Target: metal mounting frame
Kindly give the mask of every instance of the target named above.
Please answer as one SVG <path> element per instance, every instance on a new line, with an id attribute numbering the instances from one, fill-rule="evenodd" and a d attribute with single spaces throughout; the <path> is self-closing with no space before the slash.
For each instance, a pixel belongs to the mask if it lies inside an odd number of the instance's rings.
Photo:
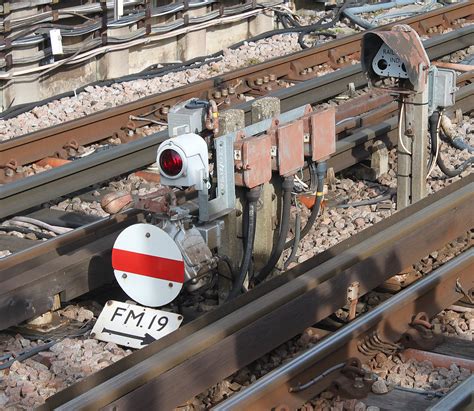
<path id="1" fill-rule="evenodd" d="M 200 221 L 208 221 L 213 220 L 227 214 L 235 208 L 235 192 L 234 161 L 234 152 L 233 147 L 234 137 L 233 133 L 231 133 L 215 138 L 214 142 L 216 154 L 215 168 L 217 166 L 217 183 L 216 198 L 209 200 L 209 190 L 206 184 L 203 188 L 199 193 L 198 199 L 199 207 L 199 217 Z"/>

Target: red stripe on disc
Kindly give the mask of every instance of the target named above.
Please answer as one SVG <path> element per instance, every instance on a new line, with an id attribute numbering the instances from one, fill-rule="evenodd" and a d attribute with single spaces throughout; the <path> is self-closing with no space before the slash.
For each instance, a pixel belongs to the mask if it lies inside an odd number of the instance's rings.
<path id="1" fill-rule="evenodd" d="M 183 283 L 184 281 L 184 262 L 176 260 L 163 258 L 150 255 L 132 252 L 114 248 L 112 251 L 112 265 L 115 270 L 123 271 L 140 275 L 176 282 Z"/>

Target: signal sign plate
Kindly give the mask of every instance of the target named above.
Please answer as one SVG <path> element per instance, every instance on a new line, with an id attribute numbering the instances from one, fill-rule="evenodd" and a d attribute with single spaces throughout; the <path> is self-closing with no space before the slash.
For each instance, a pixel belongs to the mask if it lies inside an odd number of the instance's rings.
<path id="1" fill-rule="evenodd" d="M 132 348 L 142 348 L 152 342 L 178 329 L 183 320 L 182 316 L 177 314 L 160 310 L 109 300 L 105 306 L 93 328 L 91 335 L 95 338 L 102 341 L 111 342 L 124 346 Z"/>
<path id="2" fill-rule="evenodd" d="M 141 304 L 152 307 L 162 306 L 174 300 L 181 290 L 184 282 L 184 264 L 182 255 L 178 247 L 171 237 L 163 230 L 153 225 L 147 224 L 135 224 L 122 231 L 115 242 L 112 252 L 112 264 L 117 281 L 123 290 L 135 301 Z"/>
<path id="3" fill-rule="evenodd" d="M 403 62 L 389 46 L 383 43 L 373 60 L 372 67 L 375 73 L 381 76 L 400 78 L 407 78 L 409 77 Z"/>

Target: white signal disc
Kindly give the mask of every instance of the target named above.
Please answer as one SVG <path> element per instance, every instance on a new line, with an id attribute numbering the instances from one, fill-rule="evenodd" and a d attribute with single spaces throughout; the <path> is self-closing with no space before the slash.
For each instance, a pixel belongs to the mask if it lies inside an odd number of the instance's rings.
<path id="1" fill-rule="evenodd" d="M 135 224 L 122 231 L 115 242 L 112 252 L 112 264 L 117 281 L 126 294 L 139 303 L 146 306 L 157 307 L 165 305 L 174 300 L 181 290 L 184 282 L 184 263 L 180 250 L 171 237 L 163 230 L 153 225 L 147 224 Z"/>

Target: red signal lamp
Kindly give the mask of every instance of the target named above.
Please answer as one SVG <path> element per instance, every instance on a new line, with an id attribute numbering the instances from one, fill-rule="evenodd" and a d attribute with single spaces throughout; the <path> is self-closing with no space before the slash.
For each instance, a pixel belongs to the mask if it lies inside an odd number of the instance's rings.
<path id="1" fill-rule="evenodd" d="M 160 170 L 161 169 L 163 173 L 170 177 L 176 177 L 182 172 L 183 168 L 183 160 L 180 154 L 176 151 L 172 149 L 167 149 L 162 151 L 159 159 Z"/>

